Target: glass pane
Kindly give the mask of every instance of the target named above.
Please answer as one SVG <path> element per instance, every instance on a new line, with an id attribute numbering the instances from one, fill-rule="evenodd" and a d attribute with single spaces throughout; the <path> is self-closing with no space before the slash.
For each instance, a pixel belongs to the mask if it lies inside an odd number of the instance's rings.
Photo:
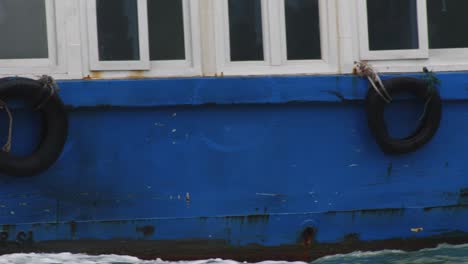
<path id="1" fill-rule="evenodd" d="M 97 10 L 98 41 L 99 45 L 99 59 L 102 61 L 123 61 L 140 60 L 138 23 L 138 15 L 137 0 L 97 0 Z"/>
<path id="2" fill-rule="evenodd" d="M 320 27 L 319 10 L 319 0 L 285 0 L 287 47 L 288 60 L 292 60 L 321 59 Z"/>
<path id="3" fill-rule="evenodd" d="M 229 15 L 231 59 L 231 61 L 258 61 L 264 59 L 263 48 L 262 18 L 261 5 L 261 0 L 229 0 Z"/>
<path id="4" fill-rule="evenodd" d="M 2 36 L 0 43 L 0 59 L 9 59 L 48 58 L 47 25 L 45 0 L 0 0 L 0 32 Z"/>
<path id="5" fill-rule="evenodd" d="M 390 50 L 413 49 L 418 49 L 419 47 L 417 16 L 417 4 L 416 0 L 367 0 L 368 14 L 369 44 L 370 50 Z"/>
<path id="6" fill-rule="evenodd" d="M 182 0 L 148 0 L 149 33 L 150 47 L 150 56 L 151 60 L 185 60 L 185 55 L 184 28 L 183 9 Z"/>
<path id="7" fill-rule="evenodd" d="M 468 8 L 468 0 L 427 0 L 428 10 L 429 32 L 429 45 L 431 49 L 450 48 L 463 48 L 468 47 L 468 36 L 467 32 L 468 24 L 467 12 Z"/>

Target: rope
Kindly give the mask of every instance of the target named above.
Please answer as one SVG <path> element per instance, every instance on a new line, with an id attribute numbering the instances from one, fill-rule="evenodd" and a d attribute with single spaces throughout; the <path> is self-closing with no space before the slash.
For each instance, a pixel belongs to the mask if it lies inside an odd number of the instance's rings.
<path id="1" fill-rule="evenodd" d="M 13 120 L 13 117 L 11 112 L 7 104 L 2 100 L 0 100 L 0 110 L 4 110 L 7 112 L 9 120 L 8 137 L 7 141 L 3 147 L 2 146 L 2 151 L 9 153 L 10 153 L 11 149 L 12 141 Z"/>
<path id="2" fill-rule="evenodd" d="M 390 103 L 392 100 L 392 98 L 386 89 L 381 79 L 376 71 L 372 67 L 370 64 L 363 62 L 355 62 L 355 65 L 353 69 L 353 73 L 361 77 L 367 77 L 373 88 L 377 93 L 386 103 Z"/>
<path id="3" fill-rule="evenodd" d="M 52 97 L 57 93 L 58 87 L 55 81 L 51 76 L 43 75 L 38 81 L 44 84 L 44 89 L 48 89 L 49 91 L 49 95 L 36 106 L 35 111 L 40 110 L 49 100 Z"/>
<path id="4" fill-rule="evenodd" d="M 426 114 L 428 105 L 431 100 L 433 96 L 433 94 L 436 90 L 438 85 L 442 84 L 441 83 L 441 82 L 433 72 L 433 71 L 428 70 L 427 67 L 423 67 L 423 73 L 425 74 L 424 78 L 426 81 L 428 85 L 428 93 L 430 93 L 430 97 L 427 100 L 425 104 L 423 113 L 422 114 L 419 119 L 420 122 L 424 117 Z"/>
<path id="5" fill-rule="evenodd" d="M 49 94 L 45 99 L 41 101 L 35 109 L 36 110 L 40 110 L 58 90 L 58 87 L 55 81 L 52 77 L 44 75 L 38 81 L 44 84 L 44 88 L 49 90 Z M 8 136 L 7 141 L 2 148 L 2 151 L 9 153 L 11 152 L 12 144 L 13 122 L 13 116 L 11 111 L 6 102 L 0 99 L 0 110 L 3 110 L 7 113 L 9 120 Z"/>

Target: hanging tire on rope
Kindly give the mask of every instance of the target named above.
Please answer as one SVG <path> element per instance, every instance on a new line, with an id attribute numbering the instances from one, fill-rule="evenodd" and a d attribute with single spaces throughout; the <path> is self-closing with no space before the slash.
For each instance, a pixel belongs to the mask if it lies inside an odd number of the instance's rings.
<path id="1" fill-rule="evenodd" d="M 440 96 L 437 90 L 427 80 L 408 77 L 402 77 L 389 79 L 382 81 L 369 65 L 356 65 L 362 69 L 357 74 L 368 77 L 370 85 L 366 99 L 366 106 L 368 121 L 368 125 L 377 143 L 385 154 L 403 154 L 413 152 L 420 148 L 431 140 L 439 128 L 442 114 L 442 104 Z M 404 93 L 413 95 L 425 103 L 425 108 L 418 127 L 412 134 L 405 138 L 401 139 L 396 139 L 391 137 L 388 132 L 384 116 L 384 110 L 386 105 L 391 102 L 393 96 Z M 373 73 L 366 72 L 370 71 Z"/>
<path id="2" fill-rule="evenodd" d="M 6 78 L 0 80 L 0 109 L 6 110 L 10 118 L 9 133 L 8 141 L 0 152 L 0 173 L 13 176 L 32 176 L 40 173 L 51 167 L 57 160 L 61 154 L 67 138 L 68 130 L 68 116 L 63 103 L 57 94 L 55 81 L 50 77 L 45 76 L 39 80 L 35 80 L 24 78 Z M 10 153 L 11 137 L 14 122 L 10 111 L 5 102 L 8 100 L 14 100 L 23 101 L 37 111 L 41 113 L 42 117 L 43 126 L 39 143 L 36 149 L 29 156 L 14 156 Z"/>

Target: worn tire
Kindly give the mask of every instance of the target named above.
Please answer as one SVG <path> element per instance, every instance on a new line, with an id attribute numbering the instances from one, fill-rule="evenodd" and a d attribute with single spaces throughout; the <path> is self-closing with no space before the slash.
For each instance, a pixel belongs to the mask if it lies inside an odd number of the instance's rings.
<path id="1" fill-rule="evenodd" d="M 426 102 L 430 100 L 427 104 L 427 108 L 418 128 L 408 137 L 401 139 L 394 139 L 389 135 L 385 121 L 384 114 L 384 110 L 386 103 L 370 86 L 367 96 L 366 102 L 368 125 L 375 139 L 382 151 L 388 154 L 403 154 L 412 152 L 420 148 L 432 139 L 439 127 L 442 113 L 442 104 L 440 96 L 437 90 L 429 91 L 428 86 L 425 80 L 407 77 L 385 79 L 383 83 L 389 94 L 392 96 L 403 93 L 409 93 Z"/>
<path id="2" fill-rule="evenodd" d="M 0 150 L 0 173 L 15 176 L 32 176 L 40 173 L 51 167 L 57 160 L 61 154 L 67 138 L 68 130 L 68 116 L 63 103 L 56 93 L 51 96 L 49 89 L 44 88 L 44 84 L 35 80 L 23 78 L 9 78 L 0 80 L 0 99 L 4 101 L 13 99 L 23 101 L 30 106 L 35 107 L 41 102 L 45 102 L 38 111 L 42 114 L 43 128 L 41 132 L 41 139 L 37 147 L 31 155 L 23 157 L 17 157 Z"/>

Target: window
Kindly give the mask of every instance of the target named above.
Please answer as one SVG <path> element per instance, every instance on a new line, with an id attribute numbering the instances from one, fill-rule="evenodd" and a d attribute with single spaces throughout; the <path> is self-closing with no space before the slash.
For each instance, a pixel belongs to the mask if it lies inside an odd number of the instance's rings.
<path id="1" fill-rule="evenodd" d="M 172 69 L 179 73 L 181 68 L 193 68 L 192 35 L 190 19 L 192 15 L 190 5 L 189 0 L 94 0 L 88 2 L 90 46 L 90 63 L 91 70 L 144 70 L 154 74 L 168 69 Z"/>
<path id="2" fill-rule="evenodd" d="M 230 55 L 231 61 L 264 61 L 263 34 L 261 0 L 229 0 L 228 5 L 229 19 Z"/>
<path id="3" fill-rule="evenodd" d="M 318 73 L 335 72 L 337 68 L 337 58 L 336 5 L 336 1 L 318 0 L 220 0 L 215 2 L 217 18 L 215 23 L 216 27 L 217 56 L 218 73 L 227 74 L 240 74 L 249 72 L 251 74 L 298 73 Z"/>
<path id="4" fill-rule="evenodd" d="M 0 72 L 19 72 L 17 71 L 35 72 L 39 68 L 47 68 L 56 71 L 59 63 L 58 54 L 60 51 L 57 47 L 56 42 L 61 33 L 56 30 L 56 20 L 59 16 L 55 16 L 55 2 L 52 0 L 0 0 L 0 31 L 4 37 L 0 46 Z"/>
<path id="5" fill-rule="evenodd" d="M 419 72 L 424 65 L 434 70 L 468 70 L 468 36 L 465 32 L 468 24 L 464 10 L 468 10 L 468 1 L 464 0 L 92 0 L 76 1 L 46 0 L 0 0 L 0 33 L 5 36 L 0 45 L 0 75 L 24 75 L 53 74 L 62 78 L 81 78 L 85 76 L 100 78 L 124 78 L 215 75 L 323 74 L 350 73 L 354 60 L 369 60 L 380 72 Z"/>
<path id="6" fill-rule="evenodd" d="M 361 59 L 379 60 L 392 59 L 419 58 L 428 58 L 428 52 L 426 7 L 426 0 L 359 0 L 358 12 L 359 10 L 358 18 L 360 23 Z"/>
<path id="7" fill-rule="evenodd" d="M 468 20 L 464 12 L 468 6 L 468 2 L 463 0 L 357 0 L 356 11 L 357 30 L 359 37 L 355 44 L 359 50 L 359 55 L 349 56 L 356 60 L 369 60 L 379 71 L 394 72 L 420 72 L 423 66 L 427 66 L 433 70 L 439 71 L 468 70 L 468 38 L 465 33 Z M 350 64 L 349 58 L 345 63 Z"/>
<path id="8" fill-rule="evenodd" d="M 321 49 L 319 2 L 318 0 L 286 0 L 284 5 L 285 11 L 285 32 L 286 36 L 287 58 L 289 60 L 316 60 L 322 58 Z M 307 33 L 303 32 L 306 24 L 309 32 Z"/>
<path id="9" fill-rule="evenodd" d="M 88 1 L 91 14 L 89 18 L 90 27 L 95 30 L 90 30 L 91 51 L 90 55 L 91 63 L 91 69 L 96 70 L 138 70 L 149 69 L 149 57 L 148 40 L 147 19 L 146 0 L 97 0 L 93 1 Z"/>
<path id="10" fill-rule="evenodd" d="M 150 45 L 150 60 L 153 61 L 176 60 L 186 60 L 186 53 L 185 46 L 184 23 L 183 0 L 150 0 L 148 3 L 149 41 Z"/>
<path id="11" fill-rule="evenodd" d="M 466 48 L 468 47 L 468 36 L 466 30 L 468 27 L 468 20 L 466 14 L 466 10 L 468 10 L 468 1 L 460 0 L 436 0 L 436 1 L 427 1 L 428 22 L 429 26 L 429 45 L 430 49 Z"/>
<path id="12" fill-rule="evenodd" d="M 0 0 L 0 30 L 6 38 L 2 38 L 2 44 L 0 47 L 0 59 L 45 59 L 49 57 L 47 37 L 47 25 L 46 4 L 44 0 Z M 36 43 L 33 45 L 30 43 Z"/>

